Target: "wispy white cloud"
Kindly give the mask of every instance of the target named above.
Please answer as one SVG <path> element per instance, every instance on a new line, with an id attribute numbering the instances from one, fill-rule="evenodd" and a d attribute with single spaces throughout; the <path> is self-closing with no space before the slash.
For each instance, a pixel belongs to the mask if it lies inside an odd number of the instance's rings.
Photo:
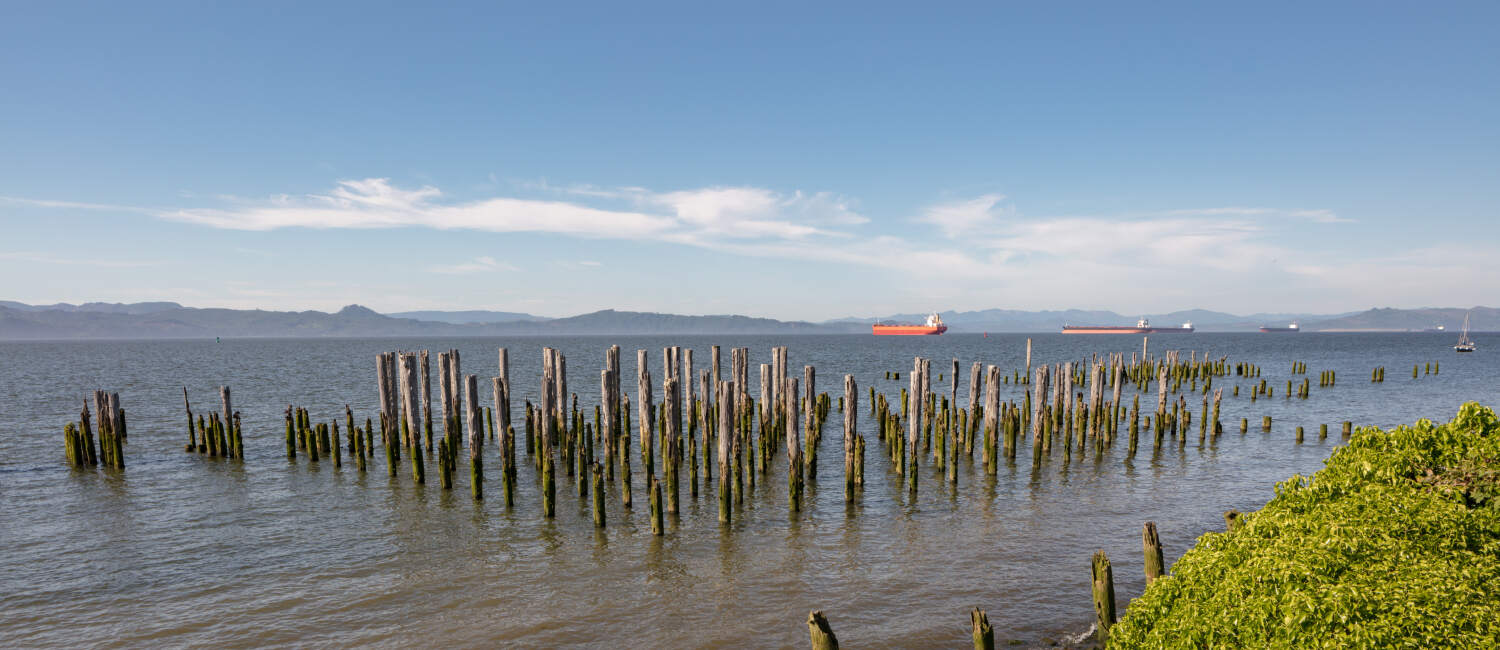
<path id="1" fill-rule="evenodd" d="M 152 213 L 151 209 L 131 206 L 82 202 L 25 198 L 21 197 L 0 196 L 0 202 L 49 208 L 128 212 L 141 213 Z"/>
<path id="2" fill-rule="evenodd" d="M 1318 209 L 1316 210 L 1295 210 L 1288 213 L 1290 216 L 1308 219 L 1315 222 L 1322 223 L 1353 223 L 1357 220 L 1339 216 L 1330 210 Z"/>
<path id="3" fill-rule="evenodd" d="M 439 204 L 431 201 L 441 193 L 431 186 L 409 191 L 395 188 L 382 178 L 363 181 L 344 181 L 333 194 L 302 197 L 278 196 L 263 204 L 216 209 L 186 209 L 157 213 L 161 218 L 220 228 L 257 231 L 294 227 L 322 229 L 420 227 L 475 230 L 493 232 L 552 232 L 591 237 L 642 238 L 671 229 L 674 224 L 667 218 L 633 212 L 602 210 L 563 202 L 502 198 L 454 204 Z"/>
<path id="4" fill-rule="evenodd" d="M 104 268 L 139 268 L 159 266 L 164 263 L 159 261 L 149 261 L 106 259 L 88 256 L 60 256 L 46 253 L 31 251 L 14 251 L 6 252 L 0 251 L 0 260 L 10 260 L 40 264 L 52 264 L 76 266 L 90 266 Z"/>
<path id="5" fill-rule="evenodd" d="M 944 202 L 929 206 L 918 220 L 936 225 L 947 237 L 958 237 L 978 231 L 988 230 L 998 226 L 1005 210 L 1001 203 L 1006 197 L 1000 194 L 986 194 L 970 199 Z"/>
<path id="6" fill-rule="evenodd" d="M 803 237 L 816 234 L 841 234 L 818 228 L 867 224 L 869 219 L 857 213 L 850 199 L 828 192 L 805 193 L 801 191 L 785 194 L 762 188 L 739 186 L 722 186 L 665 192 L 656 192 L 639 187 L 608 188 L 584 184 L 554 185 L 542 180 L 521 184 L 525 188 L 577 197 L 626 201 L 640 208 L 665 210 L 676 216 L 682 223 L 702 229 L 706 233 L 746 237 Z"/>
<path id="7" fill-rule="evenodd" d="M 1284 217 L 1302 219 L 1319 223 L 1355 223 L 1355 219 L 1343 217 L 1328 209 L 1288 209 L 1257 207 L 1218 207 L 1214 208 L 1182 209 L 1167 211 L 1165 215 L 1178 216 L 1229 216 L 1252 217 Z"/>
<path id="8" fill-rule="evenodd" d="M 889 291 L 930 296 L 949 295 L 979 304 L 1042 307 L 1119 305 L 1121 300 L 1161 305 L 1193 296 L 1222 295 L 1228 286 L 1243 294 L 1261 290 L 1242 279 L 1267 274 L 1322 287 L 1351 287 L 1360 272 L 1376 272 L 1320 254 L 1315 264 L 1298 263 L 1309 258 L 1288 233 L 1297 221 L 1344 223 L 1352 221 L 1327 210 L 1254 207 L 1222 207 L 1098 215 L 1036 216 L 1021 213 L 999 192 L 949 199 L 916 211 L 911 220 L 931 227 L 914 232 L 876 231 L 847 198 L 827 192 L 782 192 L 746 186 L 718 186 L 660 192 L 637 187 L 561 186 L 540 182 L 518 184 L 538 198 L 506 196 L 455 201 L 434 185 L 404 187 L 380 178 L 341 181 L 328 192 L 305 195 L 279 195 L 263 199 L 197 197 L 217 205 L 164 211 L 100 205 L 96 207 L 128 209 L 182 222 L 235 230 L 421 228 L 491 232 L 539 232 L 575 237 L 675 243 L 737 256 L 794 260 L 878 274 Z M 429 273 L 472 274 L 518 270 L 491 256 L 423 268 Z M 579 269 L 603 266 L 595 260 L 556 263 Z M 34 205 L 71 208 L 72 202 L 24 200 Z"/>
<path id="9" fill-rule="evenodd" d="M 783 195 L 759 188 L 717 188 L 655 193 L 632 187 L 604 190 L 573 188 L 564 190 L 567 194 L 596 198 L 623 200 L 634 205 L 635 209 L 598 208 L 573 202 L 500 197 L 463 202 L 442 202 L 443 193 L 432 185 L 409 190 L 395 186 L 386 178 L 341 181 L 331 193 L 302 196 L 279 195 L 258 203 L 242 203 L 220 208 L 193 208 L 159 212 L 161 218 L 220 228 L 261 231 L 292 227 L 321 228 L 369 228 L 422 227 L 503 232 L 548 232 L 587 237 L 647 239 L 693 243 L 725 238 L 746 239 L 798 239 L 816 236 L 844 236 L 826 226 L 856 225 L 868 221 L 851 209 L 849 202 L 829 193 Z"/>
<path id="10" fill-rule="evenodd" d="M 447 274 L 469 274 L 502 271 L 513 271 L 517 270 L 513 265 L 497 261 L 493 257 L 482 256 L 468 262 L 448 265 L 438 265 L 429 267 L 428 272 Z"/>

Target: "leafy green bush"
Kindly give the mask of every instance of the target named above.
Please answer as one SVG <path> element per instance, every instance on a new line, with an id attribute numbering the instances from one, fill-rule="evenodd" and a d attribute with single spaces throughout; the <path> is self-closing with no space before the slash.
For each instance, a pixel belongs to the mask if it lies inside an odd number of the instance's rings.
<path id="1" fill-rule="evenodd" d="M 1235 533 L 1206 533 L 1172 568 L 1170 577 L 1155 581 L 1110 631 L 1110 647 L 1500 647 L 1500 470 L 1500 422 L 1492 410 L 1469 402 L 1451 423 L 1437 425 L 1425 420 L 1387 432 L 1372 428 L 1361 429 L 1310 478 L 1295 476 L 1275 487 L 1276 496 L 1261 510 L 1247 515 Z"/>

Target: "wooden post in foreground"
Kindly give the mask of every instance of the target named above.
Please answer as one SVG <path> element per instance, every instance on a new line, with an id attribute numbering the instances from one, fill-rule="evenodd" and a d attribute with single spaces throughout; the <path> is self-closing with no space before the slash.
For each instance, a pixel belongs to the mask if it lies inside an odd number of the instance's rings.
<path id="1" fill-rule="evenodd" d="M 1143 525 L 1143 548 L 1145 564 L 1145 575 L 1148 586 L 1164 574 L 1164 559 L 1157 529 L 1155 523 L 1148 521 Z"/>
<path id="2" fill-rule="evenodd" d="M 853 375 L 845 375 L 843 439 L 844 455 L 845 488 L 844 493 L 845 503 L 853 502 L 855 483 L 855 445 L 858 405 L 858 393 L 856 383 Z"/>
<path id="3" fill-rule="evenodd" d="M 731 522 L 732 514 L 731 505 L 729 455 L 730 439 L 734 418 L 732 395 L 733 386 L 729 383 L 716 381 L 718 422 L 717 427 L 717 457 L 719 489 L 719 521 L 726 524 Z"/>
<path id="4" fill-rule="evenodd" d="M 811 646 L 812 650 L 838 650 L 839 646 L 837 639 L 822 611 L 814 610 L 808 615 L 807 624 L 809 629 Z"/>
<path id="5" fill-rule="evenodd" d="M 1092 567 L 1092 585 L 1093 597 L 1096 614 L 1096 636 L 1100 643 L 1106 642 L 1108 637 L 1108 631 L 1115 621 L 1115 603 L 1112 570 L 1109 560 L 1102 550 L 1098 550 L 1093 556 Z"/>
<path id="6" fill-rule="evenodd" d="M 477 376 L 471 374 L 464 377 L 466 420 L 470 461 L 471 494 L 475 500 L 483 500 L 483 467 L 482 450 L 485 438 L 484 427 L 480 414 L 478 391 Z"/>
<path id="7" fill-rule="evenodd" d="M 991 650 L 995 649 L 993 630 L 987 619 L 985 611 L 976 607 L 971 612 L 971 621 L 973 646 L 975 650 Z"/>

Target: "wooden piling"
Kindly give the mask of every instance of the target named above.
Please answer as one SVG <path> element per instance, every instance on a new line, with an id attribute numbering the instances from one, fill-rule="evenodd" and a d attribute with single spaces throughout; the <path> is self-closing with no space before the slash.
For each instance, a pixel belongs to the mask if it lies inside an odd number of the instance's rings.
<path id="1" fill-rule="evenodd" d="M 807 622 L 812 650 L 838 650 L 839 643 L 828 621 L 820 610 L 815 610 L 809 613 Z"/>
<path id="2" fill-rule="evenodd" d="M 1100 643 L 1107 643 L 1109 629 L 1116 621 L 1115 599 L 1111 565 L 1103 550 L 1097 550 L 1093 556 L 1092 567 L 1092 585 L 1093 597 L 1096 615 L 1096 637 Z"/>
<path id="3" fill-rule="evenodd" d="M 1144 524 L 1142 536 L 1146 582 L 1148 586 L 1164 574 L 1165 565 L 1163 551 L 1156 526 L 1154 522 L 1149 521 Z"/>
<path id="4" fill-rule="evenodd" d="M 665 420 L 663 424 L 665 439 L 663 450 L 664 473 L 666 480 L 666 511 L 672 515 L 679 512 L 679 484 L 678 486 L 681 434 L 680 380 L 674 373 L 664 379 L 663 391 Z M 680 361 L 676 359 L 675 350 L 669 367 L 680 373 Z"/>
<path id="5" fill-rule="evenodd" d="M 413 480 L 419 485 L 425 483 L 425 473 L 420 410 L 418 365 L 415 353 L 407 353 L 399 356 L 399 383 L 401 394 L 401 403 L 404 408 L 405 416 L 401 423 L 405 430 L 401 436 L 409 442 L 407 446 L 411 449 Z M 445 418 L 449 414 L 445 410 Z"/>
<path id="6" fill-rule="evenodd" d="M 653 477 L 648 477 L 650 482 L 649 488 L 650 490 L 649 495 L 650 513 L 652 532 L 654 536 L 662 536 L 664 532 L 662 494 L 659 480 Z"/>
<path id="7" fill-rule="evenodd" d="M 845 502 L 850 504 L 853 500 L 855 485 L 855 460 L 857 428 L 858 396 L 856 382 L 852 374 L 846 374 L 844 380 L 845 389 L 843 398 L 845 403 L 843 423 L 843 435 L 845 486 L 844 494 Z"/>
<path id="8" fill-rule="evenodd" d="M 903 475 L 906 479 L 908 489 L 913 493 L 918 490 L 918 470 L 921 446 L 920 441 L 923 418 L 923 412 L 926 402 L 921 375 L 923 364 L 922 358 L 916 357 L 908 377 L 909 384 L 906 447 L 903 461 L 905 468 Z"/>
<path id="9" fill-rule="evenodd" d="M 421 404 L 422 429 L 425 439 L 427 448 L 432 448 L 433 435 L 431 397 L 431 382 L 428 350 L 421 350 L 418 354 L 420 374 Z"/>
<path id="10" fill-rule="evenodd" d="M 221 386 L 218 388 L 221 401 L 221 420 L 227 427 L 232 421 L 232 404 L 230 388 L 227 386 Z M 234 453 L 232 448 L 225 450 L 225 455 L 232 457 Z"/>
<path id="11" fill-rule="evenodd" d="M 655 474 L 654 457 L 654 428 L 655 408 L 653 399 L 651 374 L 648 367 L 647 351 L 641 348 L 637 353 L 637 402 L 639 435 L 645 480 L 649 486 Z"/>
<path id="12" fill-rule="evenodd" d="M 717 428 L 717 457 L 719 488 L 719 521 L 724 524 L 730 523 L 732 517 L 729 466 L 730 439 L 733 421 L 732 385 L 721 383 L 716 380 L 714 384 L 717 388 L 717 413 L 718 417 Z M 714 349 L 715 369 L 718 365 L 718 350 L 716 345 Z"/>
<path id="13" fill-rule="evenodd" d="M 183 388 L 183 400 L 187 418 L 187 428 L 189 435 L 189 442 L 184 451 L 191 452 L 195 452 L 197 449 L 196 437 L 193 425 L 194 421 L 188 398 L 188 392 L 185 386 Z"/>
<path id="14" fill-rule="evenodd" d="M 464 388 L 469 450 L 471 493 L 475 500 L 483 500 L 483 463 L 482 450 L 485 438 L 483 421 L 481 420 L 478 392 L 477 375 L 469 374 L 464 377 Z"/>
<path id="15" fill-rule="evenodd" d="M 94 439 L 90 423 L 90 414 L 87 399 L 84 399 L 82 409 L 80 413 L 79 425 L 84 446 L 85 455 L 87 459 L 87 464 L 91 467 L 97 466 L 99 462 L 99 454 L 101 450 L 96 450 Z"/>
<path id="16" fill-rule="evenodd" d="M 971 612 L 971 633 L 974 650 L 994 650 L 995 646 L 993 630 L 987 618 L 986 612 L 976 606 Z"/>
<path id="17" fill-rule="evenodd" d="M 788 495 L 790 512 L 795 513 L 800 512 L 801 498 L 801 491 L 803 483 L 802 472 L 803 461 L 799 435 L 798 392 L 798 380 L 790 377 L 782 393 L 786 401 L 787 425 L 786 441 L 788 456 Z"/>

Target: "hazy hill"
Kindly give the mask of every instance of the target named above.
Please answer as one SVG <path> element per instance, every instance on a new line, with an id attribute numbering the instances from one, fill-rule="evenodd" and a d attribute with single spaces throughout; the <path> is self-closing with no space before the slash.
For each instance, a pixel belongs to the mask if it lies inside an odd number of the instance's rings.
<path id="1" fill-rule="evenodd" d="M 862 331 L 860 327 L 758 318 L 734 315 L 693 316 L 608 310 L 536 323 L 515 323 L 508 326 L 517 330 L 527 330 L 540 327 L 546 332 L 565 334 L 588 334 L 603 333 L 626 334 L 654 334 L 661 333 L 684 334 L 818 334 Z"/>
<path id="2" fill-rule="evenodd" d="M 1001 309 L 941 312 L 944 322 L 952 332 L 1058 332 L 1063 325 L 1134 325 L 1141 316 L 1158 326 L 1175 326 L 1191 321 L 1198 331 L 1253 331 L 1262 325 L 1331 318 L 1339 315 L 1289 314 L 1263 314 L 1239 315 L 1198 309 L 1178 311 L 1161 314 L 1125 315 L 1110 311 L 1091 310 L 1028 311 Z M 926 319 L 926 314 L 897 314 L 879 318 L 845 318 L 829 322 L 846 323 L 900 322 L 919 323 Z"/>
<path id="3" fill-rule="evenodd" d="M 1441 326 L 1456 333 L 1461 329 L 1465 315 L 1471 313 L 1470 322 L 1471 331 L 1491 331 L 1500 329 L 1500 309 L 1485 307 L 1467 308 L 1438 308 L 1404 309 L 1378 308 L 1334 318 L 1320 320 L 1305 324 L 1306 329 L 1317 330 L 1420 330 Z"/>
<path id="4" fill-rule="evenodd" d="M 607 310 L 554 319 L 504 312 L 407 312 L 385 315 L 354 304 L 334 313 L 190 308 L 169 302 L 123 304 L 97 303 L 36 306 L 0 301 L 0 340 L 105 338 L 322 337 L 429 336 L 511 336 L 637 334 L 807 334 L 868 333 L 873 318 L 850 318 L 818 323 L 727 315 L 698 316 Z M 1489 330 L 1500 328 L 1500 308 L 1478 308 L 1378 309 L 1342 315 L 1274 314 L 1236 315 L 1197 309 L 1146 316 L 1156 325 L 1172 326 L 1191 320 L 1200 331 L 1252 331 L 1260 325 L 1299 321 L 1305 330 L 1419 330 L 1439 325 L 1457 331 L 1465 313 L 1473 312 L 1472 329 Z M 966 312 L 943 312 L 951 332 L 1057 332 L 1063 324 L 1130 325 L 1138 318 L 1107 311 L 1066 310 L 1033 312 L 995 309 Z M 516 317 L 512 320 L 451 322 L 397 316 L 432 314 L 451 319 Z M 926 314 L 902 314 L 879 319 L 885 321 L 920 322 Z"/>
<path id="5" fill-rule="evenodd" d="M 550 319 L 525 313 L 481 310 L 447 311 L 428 310 L 385 313 L 386 316 L 436 322 L 455 324 L 512 322 L 519 321 L 544 321 Z"/>
<path id="6" fill-rule="evenodd" d="M 32 305 L 11 301 L 0 300 L 0 306 L 15 309 L 21 311 L 43 311 L 52 310 L 72 312 L 90 312 L 136 314 L 143 314 L 174 309 L 181 309 L 182 305 L 175 302 L 108 303 L 98 302 L 93 302 L 76 305 L 65 303 L 58 303 L 50 305 Z"/>
<path id="7" fill-rule="evenodd" d="M 464 336 L 614 334 L 763 334 L 834 333 L 857 331 L 857 327 L 781 321 L 740 316 L 692 316 L 607 310 L 565 318 L 502 322 L 457 324 L 383 315 L 364 307 L 352 304 L 332 314 L 316 311 L 284 312 L 278 311 L 186 308 L 179 306 L 138 310 L 114 309 L 106 311 L 23 306 L 0 306 L 0 340 L 40 339 L 282 337 Z"/>

